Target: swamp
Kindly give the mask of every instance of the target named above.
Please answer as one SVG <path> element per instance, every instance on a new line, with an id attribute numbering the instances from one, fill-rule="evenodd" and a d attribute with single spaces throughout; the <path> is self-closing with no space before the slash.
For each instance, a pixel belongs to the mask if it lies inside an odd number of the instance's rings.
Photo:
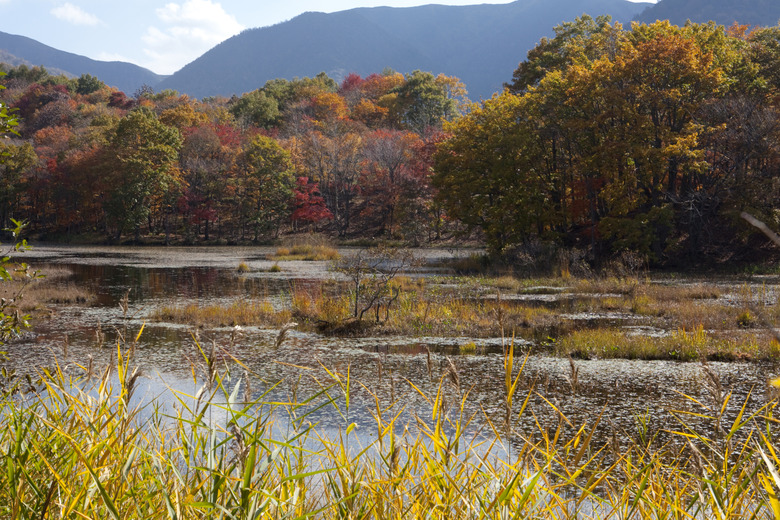
<path id="1" fill-rule="evenodd" d="M 780 514 L 775 493 L 780 485 L 773 412 L 779 394 L 769 382 L 778 375 L 779 346 L 772 326 L 780 319 L 777 275 L 667 275 L 618 269 L 608 274 L 535 278 L 457 274 L 474 259 L 474 251 L 451 249 L 400 250 L 341 248 L 306 259 L 305 252 L 263 247 L 177 248 L 38 245 L 14 257 L 47 275 L 28 284 L 18 308 L 32 316 L 32 326 L 5 345 L 2 449 L 9 469 L 0 512 L 55 510 L 52 488 L 71 498 L 57 501 L 60 517 L 75 509 L 104 517 L 219 517 L 298 517 L 309 514 L 330 518 L 428 516 L 435 517 L 644 518 L 765 517 Z M 60 468 L 55 462 L 22 471 L 23 453 L 56 462 L 50 443 L 56 436 L 79 455 Z M 140 486 L 148 489 L 133 511 L 125 508 Z M 66 420 L 49 421 L 51 412 Z"/>

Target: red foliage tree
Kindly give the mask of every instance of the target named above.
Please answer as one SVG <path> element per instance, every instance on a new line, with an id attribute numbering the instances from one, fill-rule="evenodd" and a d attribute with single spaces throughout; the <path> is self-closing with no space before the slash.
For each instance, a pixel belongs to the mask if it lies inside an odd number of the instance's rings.
<path id="1" fill-rule="evenodd" d="M 320 195 L 318 182 L 310 182 L 309 178 L 301 176 L 296 181 L 296 186 L 294 189 L 294 208 L 291 217 L 294 227 L 298 227 L 302 224 L 306 225 L 311 224 L 315 226 L 319 223 L 326 220 L 331 220 L 333 216 L 326 206 L 324 198 Z"/>

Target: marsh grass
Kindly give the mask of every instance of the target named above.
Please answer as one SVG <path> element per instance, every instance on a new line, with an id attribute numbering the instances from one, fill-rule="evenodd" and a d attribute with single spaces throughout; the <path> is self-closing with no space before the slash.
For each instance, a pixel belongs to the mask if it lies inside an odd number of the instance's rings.
<path id="1" fill-rule="evenodd" d="M 96 298 L 91 292 L 74 284 L 69 282 L 68 278 L 72 276 L 72 272 L 62 268 L 47 268 L 39 273 L 40 275 L 31 279 L 21 276 L 10 270 L 13 275 L 12 279 L 0 283 L 0 298 L 9 299 L 22 292 L 23 296 L 15 302 L 15 306 L 22 312 L 47 312 L 46 304 L 89 304 Z"/>
<path id="2" fill-rule="evenodd" d="M 274 253 L 268 256 L 268 260 L 281 261 L 335 261 L 339 259 L 340 255 L 335 247 L 333 247 L 329 238 L 324 235 L 313 234 L 289 237 L 283 240 L 281 244 Z"/>
<path id="3" fill-rule="evenodd" d="M 780 347 L 770 334 L 717 334 L 705 330 L 701 325 L 689 330 L 681 329 L 662 336 L 652 336 L 632 334 L 618 328 L 600 328 L 575 330 L 553 343 L 553 351 L 557 355 L 588 359 L 598 359 L 618 358 L 651 360 L 656 359 L 669 359 L 685 361 L 716 360 L 722 361 L 745 360 L 767 360 L 776 359 L 780 353 Z"/>
<path id="4" fill-rule="evenodd" d="M 270 325 L 275 326 L 282 325 L 290 321 L 292 315 L 289 310 L 281 309 L 275 309 L 269 301 L 254 301 L 250 302 L 238 302 L 227 305 L 205 305 L 191 304 L 183 306 L 165 306 L 153 311 L 149 317 L 150 320 L 190 324 L 196 326 L 229 326 Z"/>
<path id="5" fill-rule="evenodd" d="M 673 286 L 635 277 L 568 280 L 569 286 L 562 286 L 560 280 L 538 278 L 523 280 L 514 277 L 431 279 L 398 275 L 387 282 L 386 296 L 359 318 L 354 313 L 354 287 L 339 282 L 291 286 L 283 303 L 258 300 L 244 304 L 170 306 L 154 312 L 150 319 L 202 326 L 251 325 L 277 327 L 293 320 L 299 324 L 299 329 L 344 336 L 377 335 L 426 336 L 487 338 L 514 334 L 535 344 L 537 350 L 548 350 L 564 356 L 694 360 L 703 359 L 771 359 L 779 354 L 770 334 L 763 333 L 766 325 L 780 319 L 778 306 L 765 303 L 771 300 L 766 290 L 742 287 L 735 296 L 726 295 L 716 285 L 701 283 Z M 642 337 L 621 328 L 621 323 L 649 326 L 664 332 L 660 337 Z M 678 331 L 705 331 L 702 344 L 690 345 Z"/>
<path id="6" fill-rule="evenodd" d="M 280 261 L 334 261 L 339 259 L 340 255 L 336 248 L 326 245 L 299 244 L 288 247 L 281 247 L 277 248 L 274 254 L 269 256 L 269 260 Z"/>
<path id="7" fill-rule="evenodd" d="M 193 395 L 172 391 L 174 406 L 156 402 L 140 404 L 134 395 L 141 375 L 119 349 L 116 363 L 95 376 L 83 366 L 81 374 L 67 374 L 56 365 L 43 374 L 37 387 L 16 395 L 0 396 L 0 517 L 11 518 L 277 519 L 292 518 L 568 519 L 573 518 L 780 518 L 780 457 L 776 449 L 775 399 L 755 411 L 733 401 L 715 373 L 703 367 L 709 399 L 686 397 L 689 408 L 671 411 L 664 440 L 639 420 L 636 432 L 618 448 L 615 443 L 597 441 L 594 433 L 603 420 L 598 414 L 589 423 L 573 426 L 562 413 L 557 427 L 523 431 L 516 427 L 521 416 L 534 414 L 530 404 L 538 395 L 532 387 L 525 396 L 519 389 L 525 363 L 515 359 L 511 342 L 505 352 L 504 424 L 464 413 L 470 390 L 461 386 L 456 365 L 451 362 L 428 392 L 408 382 L 426 404 L 409 424 L 398 423 L 405 404 L 383 399 L 350 377 L 349 367 L 341 371 L 325 368 L 313 376 L 319 389 L 304 397 L 294 392 L 282 403 L 266 390 L 253 394 L 247 387 L 259 377 L 240 367 L 218 369 L 214 351 L 201 349 L 205 377 L 192 383 L 201 388 Z M 360 437 L 350 418 L 351 395 L 359 387 L 373 397 L 371 435 Z M 328 410 L 342 419 L 341 427 L 327 430 L 318 427 L 314 412 Z"/>
<path id="8" fill-rule="evenodd" d="M 151 312 L 147 317 L 152 321 L 180 323 L 196 326 L 280 326 L 294 319 L 305 329 L 343 335 L 363 334 L 369 331 L 373 334 L 418 336 L 423 335 L 488 337 L 501 335 L 503 331 L 517 331 L 548 327 L 556 321 L 554 312 L 545 308 L 530 306 L 519 306 L 511 302 L 495 300 L 461 299 L 450 293 L 428 293 L 424 280 L 400 277 L 390 282 L 391 289 L 398 289 L 399 296 L 388 311 L 382 308 L 377 321 L 375 312 L 369 312 L 362 321 L 354 320 L 351 295 L 345 291 L 335 291 L 322 285 L 290 287 L 288 302 L 283 305 L 273 305 L 268 299 L 226 304 L 165 306 Z"/>

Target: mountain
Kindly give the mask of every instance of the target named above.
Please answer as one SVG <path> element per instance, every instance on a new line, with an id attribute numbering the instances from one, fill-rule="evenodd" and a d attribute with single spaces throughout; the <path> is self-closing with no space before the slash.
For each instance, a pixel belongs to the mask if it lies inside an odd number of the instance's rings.
<path id="1" fill-rule="evenodd" d="M 61 72 L 74 77 L 84 74 L 91 74 L 110 86 L 114 86 L 128 94 L 132 94 L 136 90 L 145 84 L 155 88 L 165 76 L 158 75 L 149 70 L 130 63 L 114 61 L 110 62 L 99 61 L 75 54 L 55 49 L 30 38 L 0 32 L 0 61 L 14 65 L 41 65 L 51 72 L 56 74 Z"/>
<path id="2" fill-rule="evenodd" d="M 323 71 L 338 81 L 353 71 L 364 76 L 388 68 L 407 73 L 416 69 L 455 76 L 465 83 L 472 99 L 486 98 L 502 88 L 502 83 L 509 80 L 516 66 L 542 37 L 551 35 L 554 26 L 586 13 L 595 16 L 609 13 L 615 21 L 628 22 L 650 4 L 616 0 L 519 0 L 509 4 L 460 6 L 430 5 L 406 8 L 359 8 L 329 14 L 310 12 L 273 26 L 247 30 L 221 43 L 158 84 L 159 89 L 169 88 L 200 98 L 208 96 L 240 94 L 260 88 L 270 79 L 312 76 Z"/>
<path id="3" fill-rule="evenodd" d="M 636 19 L 641 22 L 651 23 L 657 20 L 667 20 L 676 25 L 682 25 L 688 20 L 694 22 L 705 23 L 712 20 L 721 25 L 729 26 L 736 22 L 740 24 L 767 26 L 775 26 L 780 20 L 780 0 L 662 0 L 641 13 Z"/>

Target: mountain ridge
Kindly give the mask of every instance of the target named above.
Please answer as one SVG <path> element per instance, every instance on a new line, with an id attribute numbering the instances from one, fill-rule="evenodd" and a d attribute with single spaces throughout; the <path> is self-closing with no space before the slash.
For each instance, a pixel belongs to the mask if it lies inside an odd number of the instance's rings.
<path id="1" fill-rule="evenodd" d="M 28 37 L 4 32 L 0 32 L 0 50 L 14 57 L 22 63 L 37 66 L 42 66 L 56 73 L 63 72 L 71 76 L 76 77 L 86 74 L 95 76 L 108 85 L 116 87 L 127 93 L 131 93 L 142 86 L 147 85 L 154 87 L 165 77 L 137 65 L 119 61 L 101 61 L 54 48 Z"/>
<path id="2" fill-rule="evenodd" d="M 695 23 L 704 23 L 713 21 L 720 25 L 728 27 L 734 23 L 756 26 L 775 26 L 780 20 L 780 1 L 776 0 L 661 0 L 657 3 L 650 6 L 636 17 L 638 22 L 651 23 L 658 19 L 667 20 L 676 25 L 683 25 L 689 20 Z"/>
<path id="3" fill-rule="evenodd" d="M 160 83 L 160 88 L 169 88 L 198 97 L 239 95 L 261 87 L 270 79 L 312 76 L 322 71 L 338 80 L 350 72 L 365 75 L 388 68 L 407 73 L 417 69 L 456 76 L 466 84 L 472 98 L 487 97 L 498 91 L 514 69 L 541 37 L 551 35 L 554 26 L 588 12 L 593 16 L 610 13 L 616 21 L 627 22 L 650 4 L 634 3 L 623 0 L 520 0 L 509 4 L 462 6 L 429 5 L 404 8 L 378 7 L 352 9 L 329 14 L 313 12 L 304 13 L 288 21 L 268 27 L 249 29 L 219 44 Z M 371 25 L 357 23 L 363 19 Z"/>

